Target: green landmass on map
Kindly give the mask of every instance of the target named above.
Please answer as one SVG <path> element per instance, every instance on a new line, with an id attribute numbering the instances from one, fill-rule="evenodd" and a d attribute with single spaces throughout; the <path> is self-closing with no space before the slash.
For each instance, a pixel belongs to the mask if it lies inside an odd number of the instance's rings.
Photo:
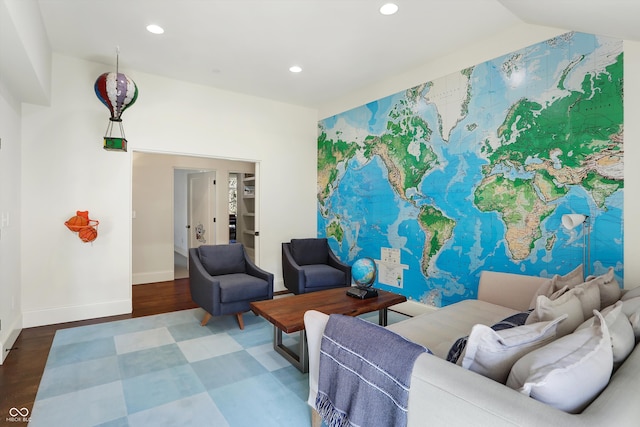
<path id="1" fill-rule="evenodd" d="M 421 228 L 425 233 L 426 237 L 421 262 L 421 267 L 424 275 L 428 276 L 427 269 L 431 259 L 434 256 L 439 252 L 447 241 L 452 237 L 454 228 L 456 224 L 454 220 L 445 216 L 442 211 L 432 206 L 426 205 L 422 205 L 418 217 L 418 222 Z"/>
<path id="2" fill-rule="evenodd" d="M 327 237 L 333 237 L 338 243 L 342 243 L 344 231 L 339 221 L 339 218 L 332 220 L 327 227 L 326 232 Z"/>
<path id="3" fill-rule="evenodd" d="M 332 185 L 335 185 L 338 177 L 338 164 L 346 161 L 354 156 L 358 146 L 339 139 L 335 141 L 327 138 L 326 133 L 322 132 L 318 138 L 318 200 L 322 205 L 330 194 L 332 189 Z"/>
<path id="4" fill-rule="evenodd" d="M 506 237 L 507 243 L 515 259 L 525 259 L 536 240 L 541 237 L 540 222 L 554 211 L 554 206 L 548 203 L 567 194 L 570 186 L 579 185 L 589 192 L 599 207 L 604 206 L 606 198 L 623 187 L 623 177 L 621 173 L 623 116 L 622 88 L 623 58 L 621 53 L 613 63 L 597 74 L 587 73 L 582 81 L 580 90 L 566 90 L 565 83 L 567 76 L 585 56 L 569 64 L 561 75 L 558 88 L 565 90 L 566 96 L 558 97 L 545 104 L 524 98 L 513 105 L 497 132 L 501 144 L 496 147 L 483 146 L 483 151 L 487 154 L 488 164 L 483 167 L 484 178 L 475 191 L 475 204 L 482 211 L 497 211 L 507 227 Z M 517 170 L 533 173 L 532 178 L 508 178 L 501 174 L 492 174 L 498 165 Z"/>

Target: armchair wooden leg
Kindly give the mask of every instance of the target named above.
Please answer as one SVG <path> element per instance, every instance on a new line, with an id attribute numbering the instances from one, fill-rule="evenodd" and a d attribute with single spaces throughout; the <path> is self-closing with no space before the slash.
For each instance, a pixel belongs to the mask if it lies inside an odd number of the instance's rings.
<path id="1" fill-rule="evenodd" d="M 322 419 L 318 412 L 314 409 L 316 408 L 311 407 L 311 423 L 312 427 L 321 427 L 322 423 Z"/>
<path id="2" fill-rule="evenodd" d="M 206 312 L 201 323 L 201 326 L 205 326 L 211 318 L 213 316 L 210 313 Z"/>
<path id="3" fill-rule="evenodd" d="M 244 324 L 243 320 L 242 313 L 236 313 L 236 317 L 240 328 L 242 331 L 244 328 Z"/>

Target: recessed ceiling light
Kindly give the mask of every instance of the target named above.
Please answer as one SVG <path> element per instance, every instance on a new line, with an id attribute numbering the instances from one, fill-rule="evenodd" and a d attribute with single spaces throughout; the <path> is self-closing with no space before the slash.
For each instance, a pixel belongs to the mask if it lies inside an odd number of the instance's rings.
<path id="1" fill-rule="evenodd" d="M 148 31 L 154 34 L 162 34 L 164 33 L 164 29 L 158 25 L 154 24 L 151 24 L 146 27 L 146 28 Z"/>
<path id="2" fill-rule="evenodd" d="M 381 6 L 379 10 L 381 14 L 386 15 L 391 15 L 395 14 L 398 10 L 398 6 L 396 4 L 392 3 L 387 3 L 382 6 Z"/>
<path id="3" fill-rule="evenodd" d="M 303 69 L 299 66 L 295 65 L 289 68 L 289 71 L 293 73 L 300 73 L 302 70 Z"/>

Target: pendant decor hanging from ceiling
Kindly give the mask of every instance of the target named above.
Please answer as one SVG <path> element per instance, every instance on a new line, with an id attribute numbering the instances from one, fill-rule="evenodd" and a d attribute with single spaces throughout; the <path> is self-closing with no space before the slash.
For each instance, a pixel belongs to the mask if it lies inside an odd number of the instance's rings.
<path id="1" fill-rule="evenodd" d="M 127 141 L 125 137 L 121 116 L 124 111 L 129 107 L 134 104 L 138 96 L 138 89 L 134 81 L 122 73 L 118 73 L 118 55 L 117 53 L 116 72 L 112 72 L 104 73 L 98 77 L 94 85 L 95 92 L 100 101 L 110 110 L 111 115 L 104 139 L 104 149 L 115 151 L 127 151 Z M 119 126 L 114 126 L 115 122 Z"/>

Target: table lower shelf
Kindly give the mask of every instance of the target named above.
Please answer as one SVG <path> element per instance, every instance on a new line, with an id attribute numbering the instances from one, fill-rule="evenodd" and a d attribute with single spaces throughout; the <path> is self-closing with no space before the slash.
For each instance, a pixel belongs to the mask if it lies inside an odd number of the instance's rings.
<path id="1" fill-rule="evenodd" d="M 285 346 L 283 343 L 283 331 L 280 329 L 274 326 L 274 338 L 273 347 L 276 352 L 281 355 L 294 366 L 303 373 L 307 373 L 309 369 L 308 360 L 308 352 L 306 334 L 305 330 L 299 331 L 299 341 L 297 345 L 297 353 L 293 351 L 290 347 Z"/>

